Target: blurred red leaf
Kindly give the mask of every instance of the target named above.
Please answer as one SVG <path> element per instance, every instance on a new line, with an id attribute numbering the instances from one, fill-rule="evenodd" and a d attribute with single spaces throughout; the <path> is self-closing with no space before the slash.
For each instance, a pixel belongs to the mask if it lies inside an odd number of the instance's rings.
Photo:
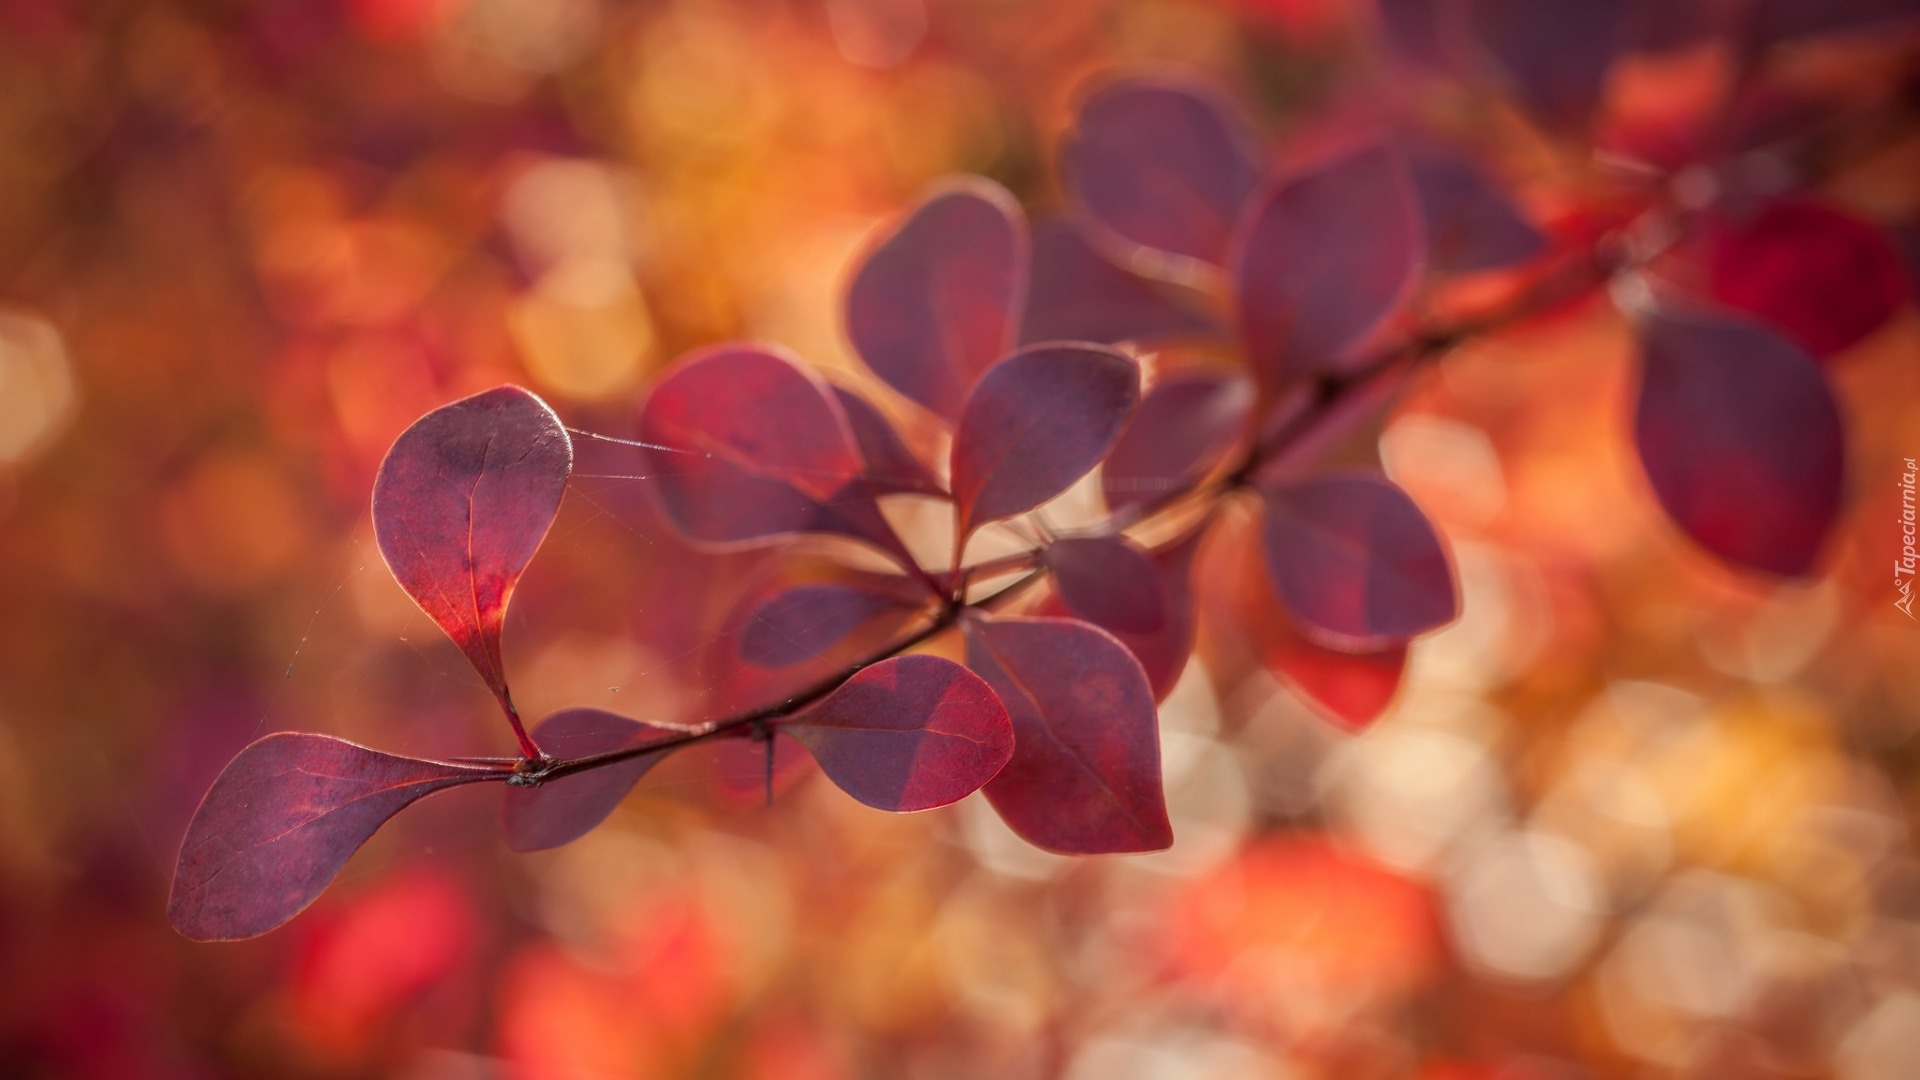
<path id="1" fill-rule="evenodd" d="M 1844 351 L 1884 324 L 1907 301 L 1908 281 L 1900 254 L 1885 231 L 1813 199 L 1795 198 L 1771 201 L 1746 221 L 1718 220 L 1709 232 L 1711 290 L 1721 302 L 1755 315 L 1820 358 Z"/>
<path id="2" fill-rule="evenodd" d="M 945 489 L 924 462 L 907 448 L 897 431 L 884 415 L 862 395 L 845 387 L 834 385 L 832 390 L 844 413 L 865 463 L 864 477 L 869 489 L 876 494 L 905 493 L 945 495 Z"/>
<path id="3" fill-rule="evenodd" d="M 951 451 L 951 476 L 961 539 L 979 525 L 1029 510 L 1057 495 L 1100 462 L 1115 443 L 1140 399 L 1139 367 L 1132 358 L 1109 348 L 1077 345 L 1041 345 L 1023 349 L 990 369 L 974 389 L 960 418 Z"/>
<path id="4" fill-rule="evenodd" d="M 758 601 L 741 624 L 737 648 L 738 655 L 752 665 L 769 668 L 785 667 L 816 658 L 859 628 L 884 616 L 908 614 L 924 606 L 927 596 L 924 585 L 900 579 L 897 587 L 880 587 L 877 574 L 843 582 L 799 583 Z"/>
<path id="5" fill-rule="evenodd" d="M 476 918 L 473 902 L 460 879 L 441 869 L 409 869 L 352 898 L 333 920 L 312 919 L 303 929 L 312 928 L 292 984 L 292 1011 L 308 1041 L 334 1051 L 362 1048 L 385 1024 L 395 1026 L 409 1016 L 412 1006 L 438 986 L 457 985 L 473 976 L 461 968 L 475 956 Z"/>
<path id="6" fill-rule="evenodd" d="M 1546 250 L 1545 236 L 1524 217 L 1502 186 L 1461 151 L 1430 144 L 1417 144 L 1408 150 L 1410 174 L 1424 216 L 1427 253 L 1431 268 L 1441 273 L 1462 274 L 1501 268 L 1525 261 Z"/>
<path id="7" fill-rule="evenodd" d="M 1406 494 L 1382 476 L 1347 472 L 1261 488 L 1265 508 L 1264 545 L 1270 574 L 1288 608 L 1309 630 L 1345 647 L 1365 649 L 1398 643 L 1453 620 L 1458 609 L 1448 558 L 1430 522 Z"/>
<path id="8" fill-rule="evenodd" d="M 1811 356 L 1764 328 L 1718 313 L 1665 311 L 1648 316 L 1639 328 L 1643 372 L 1635 428 L 1640 458 L 1659 501 L 1679 527 L 1714 554 L 1739 565 L 1789 577 L 1808 573 L 1838 516 L 1844 478 L 1845 434 L 1837 402 Z"/>
<path id="9" fill-rule="evenodd" d="M 781 725 L 781 730 L 805 745 L 830 779 L 854 799 L 879 809 L 907 813 L 947 805 L 971 794 L 1001 771 L 1013 754 L 1014 736 L 1006 709 L 987 683 L 961 665 L 932 655 L 912 654 L 888 659 L 860 670 L 821 701 Z"/>
<path id="10" fill-rule="evenodd" d="M 421 797 L 452 786 L 504 778 L 498 769 L 391 755 L 326 735 L 278 732 L 254 742 L 240 752 L 214 782 L 187 828 L 168 904 L 168 917 L 177 931 L 193 940 L 227 940 L 258 936 L 281 925 L 311 903 L 358 848 L 390 817 Z"/>
<path id="11" fill-rule="evenodd" d="M 867 367 L 902 394 L 949 421 L 957 415 L 973 382 L 1016 341 L 1016 322 L 1025 289 L 1028 247 L 1024 215 L 1014 197 L 994 183 L 978 177 L 949 183 L 927 197 L 861 261 L 848 295 L 846 314 L 847 335 Z"/>
<path id="12" fill-rule="evenodd" d="M 1794 38 L 1830 34 L 1898 30 L 1899 24 L 1920 20 L 1920 11 L 1911 0 L 1752 0 L 1748 31 L 1756 45 L 1778 44 Z"/>
<path id="13" fill-rule="evenodd" d="M 460 648 L 511 714 L 501 651 L 502 619 L 513 589 L 545 536 L 558 509 L 572 465 L 572 447 L 565 428 L 547 405 L 522 388 L 502 386 L 433 410 L 398 436 L 382 463 L 374 485 L 373 520 L 379 549 L 399 584 Z"/>
<path id="14" fill-rule="evenodd" d="M 1062 140 L 1061 157 L 1067 191 L 1089 218 L 1127 244 L 1217 264 L 1225 263 L 1235 221 L 1261 178 L 1260 147 L 1233 106 L 1216 94 L 1191 83 L 1166 79 L 1132 79 L 1099 89 L 1082 104 L 1075 128 Z"/>
<path id="15" fill-rule="evenodd" d="M 1232 266 L 1245 342 L 1262 388 L 1271 394 L 1293 378 L 1336 370 L 1403 305 L 1417 282 L 1422 264 L 1422 227 L 1412 187 L 1397 156 L 1383 147 L 1370 147 L 1299 173 L 1254 198 Z"/>
<path id="16" fill-rule="evenodd" d="M 1157 714 L 1152 692 L 1141 666 L 1120 642 L 1097 627 L 1072 619 L 981 617 L 966 620 L 967 664 L 996 690 L 1012 719 L 1015 741 L 1013 759 L 985 789 L 988 799 L 1012 830 L 1037 846 L 1062 853 L 1089 854 L 1151 851 L 1169 847 L 1173 839 L 1162 789 Z"/>
<path id="17" fill-rule="evenodd" d="M 514 851 L 527 852 L 562 846 L 586 834 L 608 817 L 640 778 L 670 752 L 663 750 L 551 780 L 534 787 L 507 787 L 501 815 L 508 846 Z M 623 748 L 676 734 L 673 729 L 656 727 L 597 709 L 572 707 L 547 716 L 535 729 L 535 736 L 549 755 L 561 758 L 579 757 Z"/>
<path id="18" fill-rule="evenodd" d="M 1634 5 L 1623 0 L 1561 0 L 1547 5 L 1534 0 L 1463 0 L 1468 31 L 1526 104 L 1554 124 L 1577 128 L 1586 125 L 1599 101 L 1607 73 L 1633 29 Z"/>
<path id="19" fill-rule="evenodd" d="M 1189 576 L 1202 533 L 1148 559 L 1156 590 L 1163 592 L 1165 617 L 1151 630 L 1135 632 L 1109 625 L 1066 602 L 1056 576 L 1054 593 L 1035 612 L 1040 615 L 1075 618 L 1091 622 L 1112 634 L 1132 653 L 1146 674 L 1156 702 L 1164 700 L 1185 670 L 1195 644 L 1196 612 Z"/>
<path id="20" fill-rule="evenodd" d="M 1041 222 L 1034 230 L 1031 278 L 1020 342 L 1088 341 L 1107 345 L 1129 340 L 1149 342 L 1182 337 L 1223 337 L 1223 329 L 1213 320 L 1172 299 L 1167 290 L 1171 287 L 1138 276 L 1107 259 L 1088 244 L 1079 227 L 1066 218 Z"/>
<path id="21" fill-rule="evenodd" d="M 1169 615 L 1167 589 L 1153 560 L 1126 538 L 1090 537 L 1058 539 L 1047 547 L 1044 558 L 1053 575 L 1055 588 L 1066 607 L 1077 617 L 1115 633 L 1151 634 L 1165 627 Z"/>
<path id="22" fill-rule="evenodd" d="M 1262 629 L 1261 654 L 1266 665 L 1338 725 L 1349 730 L 1360 730 L 1375 721 L 1393 700 L 1405 673 L 1408 651 L 1404 643 L 1361 652 L 1349 652 L 1326 647 L 1303 636 L 1285 620 L 1268 620 Z"/>
<path id="23" fill-rule="evenodd" d="M 1197 370 L 1171 373 L 1157 380 L 1142 400 L 1134 418 L 1103 463 L 1102 487 L 1108 507 L 1116 509 L 1154 500 L 1185 488 L 1213 467 L 1243 439 L 1254 398 L 1252 385 L 1237 373 Z"/>

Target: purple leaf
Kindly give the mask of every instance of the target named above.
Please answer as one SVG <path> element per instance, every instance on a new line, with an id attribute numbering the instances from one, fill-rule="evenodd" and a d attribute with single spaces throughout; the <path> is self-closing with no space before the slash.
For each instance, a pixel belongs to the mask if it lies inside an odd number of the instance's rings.
<path id="1" fill-rule="evenodd" d="M 1118 509 L 1159 499 L 1183 489 L 1218 464 L 1243 439 L 1254 398 L 1252 385 L 1237 373 L 1195 370 L 1171 373 L 1159 379 L 1145 395 L 1134 418 L 1102 465 L 1102 488 L 1109 508 Z"/>
<path id="2" fill-rule="evenodd" d="M 1024 348 L 989 370 L 974 389 L 960 418 L 951 451 L 951 476 L 962 541 L 977 525 L 1027 511 L 1056 496 L 1099 463 L 1115 443 L 1138 401 L 1140 378 L 1135 360 L 1105 347 L 1057 344 Z"/>
<path id="3" fill-rule="evenodd" d="M 1778 44 L 1800 37 L 1908 29 L 1901 25 L 1920 19 L 1920 9 L 1910 0 L 1751 0 L 1750 33 L 1754 43 L 1762 45 Z"/>
<path id="4" fill-rule="evenodd" d="M 1126 538 L 1091 537 L 1058 539 L 1046 549 L 1045 560 L 1054 577 L 1055 590 L 1072 615 L 1116 634 L 1152 634 L 1165 627 L 1168 617 L 1168 592 L 1152 559 Z"/>
<path id="5" fill-rule="evenodd" d="M 832 390 L 845 415 L 865 463 L 864 477 L 870 490 L 877 494 L 910 493 L 944 496 L 945 490 L 927 466 L 907 448 L 893 426 L 878 409 L 857 392 L 834 384 Z"/>
<path id="6" fill-rule="evenodd" d="M 919 589 L 917 596 L 904 587 L 885 590 L 848 582 L 805 583 L 788 588 L 760 602 L 745 619 L 738 641 L 738 655 L 752 665 L 768 668 L 786 667 L 816 658 L 862 626 L 887 616 L 904 616 L 922 607 L 926 596 L 924 585 L 903 581 L 900 585 Z"/>
<path id="7" fill-rule="evenodd" d="M 515 586 L 546 534 L 557 511 L 572 465 L 572 448 L 566 430 L 548 406 L 525 390 L 505 385 L 442 407 L 419 419 L 396 439 L 381 465 L 374 485 L 373 518 L 378 547 L 398 583 L 461 649 L 502 704 L 511 711 L 501 652 L 502 618 Z"/>
<path id="8" fill-rule="evenodd" d="M 850 288 L 846 310 L 847 336 L 868 368 L 902 394 L 949 421 L 957 415 L 973 381 L 1016 341 L 1016 320 L 1024 293 L 1028 251 L 1025 219 L 1016 201 L 1001 187 L 979 177 L 953 182 L 929 196 L 863 259 Z"/>
<path id="9" fill-rule="evenodd" d="M 1040 223 L 1034 230 L 1031 281 L 1021 336 L 1022 344 L 1053 341 L 1088 341 L 1105 345 L 1129 341 L 1152 342 L 1184 337 L 1221 337 L 1224 331 L 1215 321 L 1173 300 L 1164 287 L 1119 267 L 1094 250 L 1070 220 L 1054 219 Z"/>
<path id="10" fill-rule="evenodd" d="M 1157 715 L 1153 694 L 1139 664 L 1120 642 L 1096 627 L 1071 619 L 978 617 L 964 622 L 968 664 L 997 691 L 1011 718 L 1015 737 L 1013 758 L 985 790 L 990 803 L 1014 831 L 1037 846 L 1062 853 L 1089 854 L 1160 850 L 1172 844 L 1161 779 Z"/>
<path id="11" fill-rule="evenodd" d="M 387 819 L 419 798 L 452 786 L 506 778 L 501 769 L 409 758 L 380 752 L 338 738 L 308 733 L 276 733 L 244 748 L 217 778 L 188 826 L 168 903 L 168 918 L 181 935 L 197 941 L 249 938 L 272 930 L 303 910 L 320 894 L 350 857 Z"/>
<path id="12" fill-rule="evenodd" d="M 1650 315 L 1639 328 L 1643 370 L 1635 424 L 1640 459 L 1663 507 L 1681 529 L 1714 554 L 1743 566 L 1792 577 L 1809 573 L 1838 516 L 1844 481 L 1844 430 L 1837 402 L 1812 357 L 1765 328 L 1717 313 L 1669 311 Z"/>
<path id="13" fill-rule="evenodd" d="M 1407 59 L 1438 69 L 1450 67 L 1448 16 L 1455 14 L 1451 0 L 1376 0 L 1375 4 L 1383 37 L 1392 48 Z"/>
<path id="14" fill-rule="evenodd" d="M 1500 185 L 1462 152 L 1431 145 L 1418 145 L 1409 151 L 1410 174 L 1423 212 L 1428 259 L 1433 269 L 1442 273 L 1463 274 L 1511 266 L 1539 255 L 1546 247 L 1545 237 L 1526 220 Z"/>
<path id="15" fill-rule="evenodd" d="M 1058 586 L 1035 613 L 1044 616 L 1077 618 L 1094 623 L 1112 634 L 1132 653 L 1146 674 L 1156 701 L 1164 701 L 1183 673 L 1194 648 L 1196 625 L 1195 603 L 1190 584 L 1191 566 L 1203 533 L 1196 533 L 1193 537 L 1164 552 L 1149 557 L 1157 589 L 1164 593 L 1165 618 L 1152 630 L 1137 632 L 1106 625 L 1067 604 Z"/>
<path id="16" fill-rule="evenodd" d="M 860 670 L 824 699 L 779 728 L 805 745 L 831 780 L 856 800 L 880 809 L 904 813 L 951 804 L 978 789 L 1001 771 L 1013 754 L 1014 736 L 1007 712 L 991 687 L 966 668 L 939 657 L 918 654 L 894 657 Z"/>
<path id="17" fill-rule="evenodd" d="M 1558 0 L 1551 4 L 1535 0 L 1464 0 L 1469 32 L 1526 103 L 1552 123 L 1582 127 L 1594 111 L 1613 60 L 1634 30 L 1634 5 L 1620 0 Z"/>
<path id="18" fill-rule="evenodd" d="M 1264 545 L 1269 571 L 1287 607 L 1307 629 L 1344 648 L 1356 651 L 1395 644 L 1450 622 L 1458 612 L 1450 563 L 1431 524 L 1406 494 L 1385 478 L 1369 473 L 1347 473 L 1261 488 L 1265 509 Z"/>
<path id="19" fill-rule="evenodd" d="M 1137 79 L 1114 84 L 1097 91 L 1082 105 L 1076 126 L 1063 140 L 1061 155 L 1067 193 L 1091 219 L 1126 243 L 1214 264 L 1224 264 L 1236 219 L 1261 178 L 1260 151 L 1239 114 L 1218 95 L 1182 81 Z"/>
<path id="20" fill-rule="evenodd" d="M 1290 178 L 1256 198 L 1243 225 L 1242 243 L 1232 266 L 1244 338 L 1262 388 L 1272 395 L 1291 378 L 1335 371 L 1399 309 L 1412 292 L 1423 263 L 1422 225 L 1407 172 L 1393 152 L 1372 146 Z"/>
<path id="21" fill-rule="evenodd" d="M 605 820 L 642 776 L 670 752 L 665 750 L 550 780 L 535 787 L 508 787 L 503 806 L 503 824 L 509 848 L 520 853 L 559 847 L 581 837 Z M 571 758 L 615 750 L 678 734 L 675 730 L 645 724 L 593 708 L 571 708 L 551 714 L 536 727 L 535 736 L 549 756 Z"/>

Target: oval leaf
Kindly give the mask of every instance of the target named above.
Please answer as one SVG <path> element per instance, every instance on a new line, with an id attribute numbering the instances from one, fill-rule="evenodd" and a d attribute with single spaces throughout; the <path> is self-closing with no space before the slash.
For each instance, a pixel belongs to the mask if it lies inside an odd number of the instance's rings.
<path id="1" fill-rule="evenodd" d="M 862 260 L 850 288 L 846 310 L 847 334 L 868 369 L 908 398 L 949 420 L 957 415 L 974 380 L 1012 346 L 1025 282 L 1028 248 L 1025 220 L 1017 202 L 1000 186 L 980 177 L 951 183 L 926 198 Z"/>
<path id="2" fill-rule="evenodd" d="M 1039 224 L 1034 231 L 1031 281 L 1021 333 L 1022 344 L 1065 340 L 1112 344 L 1124 341 L 1153 342 L 1185 337 L 1222 337 L 1223 329 L 1211 319 L 1173 300 L 1165 286 L 1128 272 L 1093 249 L 1071 221 L 1056 218 Z"/>
<path id="3" fill-rule="evenodd" d="M 1545 236 L 1525 219 L 1501 186 L 1467 156 L 1449 148 L 1422 145 L 1409 152 L 1410 172 L 1425 223 L 1425 240 L 1430 266 L 1439 273 L 1466 274 L 1512 266 L 1539 255 L 1546 248 Z"/>
<path id="4" fill-rule="evenodd" d="M 508 787 L 501 814 L 508 847 L 520 853 L 559 847 L 584 835 L 607 818 L 642 776 L 670 752 L 663 750 L 551 780 L 534 787 Z M 550 757 L 571 758 L 611 751 L 678 734 L 674 729 L 656 727 L 593 708 L 571 708 L 551 714 L 534 729 L 535 738 Z"/>
<path id="5" fill-rule="evenodd" d="M 1449 561 L 1430 522 L 1404 492 L 1385 478 L 1370 474 L 1345 474 L 1262 488 L 1265 507 L 1264 545 L 1269 571 L 1285 603 L 1307 630 L 1355 650 L 1400 642 L 1450 622 L 1457 615 L 1457 603 Z"/>
<path id="6" fill-rule="evenodd" d="M 1549 122 L 1577 129 L 1585 125 L 1599 100 L 1609 69 L 1633 30 L 1634 5 L 1620 0 L 1557 0 L 1549 5 L 1532 0 L 1467 0 L 1465 10 L 1469 32 L 1524 102 Z"/>
<path id="7" fill-rule="evenodd" d="M 826 774 L 846 793 L 866 805 L 897 812 L 925 810 L 958 801 L 992 779 L 1013 756 L 1014 734 L 1006 711 L 993 689 L 966 668 L 939 657 L 915 654 L 891 658 L 862 669 L 821 701 L 780 727 L 806 746 Z"/>
<path id="8" fill-rule="evenodd" d="M 1082 105 L 1075 128 L 1064 138 L 1061 154 L 1067 192 L 1089 218 L 1126 244 L 1214 264 L 1224 264 L 1235 220 L 1260 179 L 1260 151 L 1239 114 L 1219 96 L 1193 85 L 1167 80 L 1129 80 L 1100 89 Z"/>
<path id="9" fill-rule="evenodd" d="M 1808 573 L 1838 516 L 1844 481 L 1844 429 L 1834 396 L 1811 357 L 1765 328 L 1717 314 L 1666 312 L 1650 316 L 1639 329 L 1643 369 L 1636 419 L 1636 439 L 1642 463 L 1662 506 L 1681 529 L 1714 554 L 1743 566 L 1791 577 Z"/>
<path id="10" fill-rule="evenodd" d="M 572 446 L 564 426 L 546 404 L 523 389 L 505 385 L 436 409 L 412 425 L 397 438 L 380 466 L 374 485 L 373 522 L 379 549 L 398 583 L 460 648 L 504 706 L 508 693 L 501 655 L 501 621 L 514 588 L 553 521 L 572 468 Z"/>
<path id="11" fill-rule="evenodd" d="M 244 748 L 217 778 L 188 825 L 168 903 L 168 918 L 177 931 L 192 940 L 230 940 L 256 936 L 278 927 L 311 904 L 351 856 L 392 815 L 423 796 L 456 785 L 506 778 L 500 769 L 395 756 L 325 735 L 277 732 Z"/>
<path id="12" fill-rule="evenodd" d="M 1102 630 L 1077 620 L 1037 618 L 977 618 L 966 621 L 967 663 L 996 690 L 1011 717 L 1015 739 L 1013 759 L 986 788 L 987 797 L 1007 824 L 1027 841 L 1056 852 L 1079 854 L 1138 852 L 1164 849 L 1172 843 L 1161 778 L 1157 715 L 1153 695 L 1141 667 L 1121 643 Z"/>
<path id="13" fill-rule="evenodd" d="M 962 539 L 980 524 L 1030 510 L 1057 495 L 1100 462 L 1114 444 L 1138 402 L 1140 381 L 1137 362 L 1116 350 L 1091 346 L 1057 344 L 1035 346 L 1019 351 L 988 371 L 967 401 L 951 449 L 951 476 Z"/>
<path id="14" fill-rule="evenodd" d="M 1242 238 L 1232 269 L 1245 342 L 1259 380 L 1270 395 L 1291 377 L 1335 371 L 1406 302 L 1419 276 L 1423 260 L 1422 226 L 1410 183 L 1398 158 L 1383 147 L 1373 147 L 1345 156 L 1284 181 L 1255 199 L 1242 226 Z"/>
<path id="15" fill-rule="evenodd" d="M 1187 488 L 1224 458 L 1244 437 L 1254 400 L 1253 388 L 1246 379 L 1234 373 L 1196 370 L 1172 373 L 1158 380 L 1142 400 L 1136 415 L 1103 464 L 1101 486 L 1109 508 L 1118 509 L 1159 499 Z"/>
<path id="16" fill-rule="evenodd" d="M 1068 605 L 1057 588 L 1035 612 L 1040 615 L 1075 618 L 1094 623 L 1112 634 L 1131 652 L 1146 674 L 1156 702 L 1164 701 L 1184 672 L 1195 645 L 1196 613 L 1190 578 L 1192 564 L 1203 534 L 1199 533 L 1168 550 L 1149 557 L 1158 586 L 1164 593 L 1166 616 L 1153 631 L 1133 632 L 1108 626 Z"/>
<path id="17" fill-rule="evenodd" d="M 1820 358 L 1851 348 L 1893 317 L 1908 299 L 1907 272 L 1899 252 L 1883 229 L 1814 200 L 1801 198 L 1772 201 L 1745 222 L 1718 222 L 1711 232 L 1710 278 L 1713 294 L 1720 302 L 1753 314 Z"/>
<path id="18" fill-rule="evenodd" d="M 862 626 L 886 616 L 906 614 L 918 609 L 925 596 L 924 587 L 918 597 L 903 591 L 884 591 L 848 583 L 826 582 L 795 585 L 764 600 L 744 620 L 738 642 L 738 655 L 752 665 L 768 668 L 786 667 L 816 658 Z"/>
<path id="19" fill-rule="evenodd" d="M 1044 558 L 1052 572 L 1057 593 L 1072 615 L 1117 634 L 1152 634 L 1165 627 L 1168 617 L 1168 591 L 1153 560 L 1130 541 L 1123 538 L 1091 537 L 1060 539 L 1048 546 Z"/>
<path id="20" fill-rule="evenodd" d="M 945 490 L 926 465 L 908 449 L 890 421 L 858 392 L 836 385 L 831 388 L 845 415 L 865 463 L 864 477 L 870 490 L 878 494 L 905 493 L 944 495 Z"/>
<path id="21" fill-rule="evenodd" d="M 1266 665 L 1331 720 L 1349 731 L 1365 729 L 1386 710 L 1397 692 L 1407 665 L 1408 649 L 1404 643 L 1361 652 L 1349 652 L 1328 648 L 1300 635 L 1290 626 L 1278 625 L 1266 633 L 1261 652 Z"/>

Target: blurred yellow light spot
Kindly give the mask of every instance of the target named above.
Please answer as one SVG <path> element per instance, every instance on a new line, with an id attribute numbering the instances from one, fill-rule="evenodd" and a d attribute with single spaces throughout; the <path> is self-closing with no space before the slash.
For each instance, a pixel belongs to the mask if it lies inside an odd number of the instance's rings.
<path id="1" fill-rule="evenodd" d="M 594 161 L 571 159 L 541 160 L 521 171 L 509 185 L 500 214 L 518 250 L 537 272 L 572 259 L 629 262 L 635 255 L 629 202 L 632 197 L 620 172 Z"/>
<path id="2" fill-rule="evenodd" d="M 1592 946 L 1600 931 L 1601 888 L 1592 861 L 1581 848 L 1549 833 L 1524 829 L 1474 849 L 1452 877 L 1448 891 L 1452 926 L 1464 957 L 1475 967 L 1499 977 L 1535 982 L 1556 979 L 1568 973 Z"/>
<path id="3" fill-rule="evenodd" d="M 509 314 L 510 329 L 530 373 L 543 389 L 575 400 L 604 400 L 625 395 L 636 386 L 657 341 L 651 313 L 627 269 L 608 260 L 572 259 L 555 267 L 543 277 L 534 291 L 516 300 Z"/>
<path id="4" fill-rule="evenodd" d="M 65 348 L 57 331 L 45 321 L 28 315 L 0 311 L 0 466 L 23 463 L 44 450 L 70 417 L 75 403 L 75 389 Z"/>
<path id="5" fill-rule="evenodd" d="M 250 451 L 224 450 L 210 454 L 170 491 L 162 505 L 163 536 L 170 556 L 188 578 L 214 593 L 234 593 L 254 588 L 288 568 L 304 553 L 310 524 L 288 478 L 273 459 Z"/>

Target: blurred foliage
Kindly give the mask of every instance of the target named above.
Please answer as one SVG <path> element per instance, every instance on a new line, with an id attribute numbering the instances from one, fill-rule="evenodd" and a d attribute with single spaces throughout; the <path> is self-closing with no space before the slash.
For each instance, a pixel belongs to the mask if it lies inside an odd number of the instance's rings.
<path id="1" fill-rule="evenodd" d="M 1242 528 L 1203 552 L 1204 652 L 1163 712 L 1177 847 L 1154 857 L 1065 861 L 1023 846 L 977 804 L 907 818 L 872 813 L 797 769 L 758 807 L 758 760 L 702 751 L 662 765 L 607 826 L 564 850 L 521 858 L 503 850 L 491 799 L 467 790 L 429 800 L 378 837 L 309 914 L 262 940 L 209 948 L 176 939 L 161 912 L 179 835 L 214 773 L 246 741 L 277 728 L 318 729 L 405 753 L 505 753 L 483 686 L 380 566 L 366 516 L 373 468 L 396 433 L 434 405 L 506 380 L 528 383 L 583 429 L 630 431 L 632 394 L 673 355 L 726 337 L 776 339 L 826 367 L 852 366 L 836 320 L 846 268 L 868 232 L 942 173 L 983 171 L 1035 206 L 1057 205 L 1051 149 L 1085 80 L 1111 68 L 1172 63 L 1210 73 L 1299 142 L 1379 69 L 1365 9 L 1340 0 L 656 0 L 0 0 L 0 917 L 0 1071 L 20 1077 L 1313 1077 L 1466 1080 L 1642 1075 L 1903 1077 L 1920 1061 L 1919 632 L 1891 603 L 1901 461 L 1920 452 L 1920 322 L 1910 308 L 1833 367 L 1852 426 L 1853 492 L 1825 577 L 1793 586 L 1742 578 L 1687 547 L 1661 519 L 1629 457 L 1625 329 L 1594 304 L 1468 344 L 1395 409 L 1379 444 L 1389 470 L 1445 528 L 1458 558 L 1466 617 L 1419 645 L 1395 710 L 1363 737 L 1342 736 L 1265 675 L 1240 579 L 1258 571 Z M 584 448 L 579 478 L 507 624 L 525 711 L 586 704 L 667 720 L 703 711 L 700 653 L 753 555 L 693 556 L 655 520 L 629 456 Z M 1776 70 L 1794 91 L 1886 106 L 1904 125 L 1828 186 L 1883 222 L 1920 219 L 1913 41 L 1871 39 L 1790 46 Z M 1684 54 L 1633 63 L 1610 84 L 1610 132 L 1644 146 L 1728 78 L 1723 57 Z M 1567 229 L 1598 228 L 1606 213 L 1541 183 L 1535 209 Z M 1511 157 L 1550 170 L 1550 153 L 1516 139 Z"/>

